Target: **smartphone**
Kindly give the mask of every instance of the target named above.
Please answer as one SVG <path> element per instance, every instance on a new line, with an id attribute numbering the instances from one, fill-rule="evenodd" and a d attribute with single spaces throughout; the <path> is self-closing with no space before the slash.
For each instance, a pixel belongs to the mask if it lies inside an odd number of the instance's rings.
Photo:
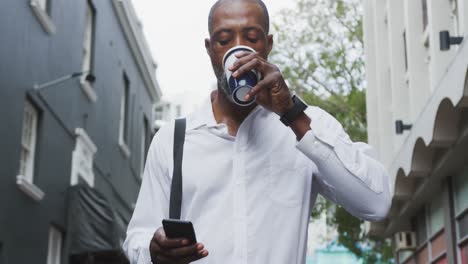
<path id="1" fill-rule="evenodd" d="M 189 240 L 191 245 L 197 242 L 196 239 L 195 232 L 192 223 L 189 221 L 185 221 L 173 219 L 163 219 L 162 222 L 165 233 L 168 238 L 184 238 Z"/>

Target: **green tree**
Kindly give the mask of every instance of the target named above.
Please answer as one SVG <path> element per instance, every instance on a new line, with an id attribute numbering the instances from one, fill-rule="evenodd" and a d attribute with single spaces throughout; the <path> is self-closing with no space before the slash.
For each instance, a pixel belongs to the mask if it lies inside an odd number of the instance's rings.
<path id="1" fill-rule="evenodd" d="M 291 88 L 309 104 L 318 106 L 330 113 L 340 122 L 354 141 L 367 141 L 367 130 L 365 96 L 365 72 L 363 50 L 362 7 L 359 0 L 296 0 L 295 8 L 282 10 L 273 20 L 273 32 L 276 36 L 275 48 L 272 52 L 270 59 L 280 67 Z M 325 212 L 332 216 L 327 220 L 327 224 L 335 227 L 338 232 L 338 242 L 343 245 L 367 263 L 392 263 L 391 245 L 388 241 L 371 239 L 365 236 L 363 222 L 346 212 L 343 208 L 334 206 L 320 196 L 311 217 L 316 218 Z"/>

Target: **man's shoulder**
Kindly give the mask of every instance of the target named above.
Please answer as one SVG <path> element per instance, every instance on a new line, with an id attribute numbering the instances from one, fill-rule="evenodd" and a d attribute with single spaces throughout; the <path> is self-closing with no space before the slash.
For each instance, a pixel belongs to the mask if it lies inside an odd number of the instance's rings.
<path id="1" fill-rule="evenodd" d="M 165 141 L 170 140 L 168 139 L 173 138 L 173 133 L 175 125 L 175 119 L 173 119 L 166 122 L 159 128 L 154 137 L 154 140 Z"/>

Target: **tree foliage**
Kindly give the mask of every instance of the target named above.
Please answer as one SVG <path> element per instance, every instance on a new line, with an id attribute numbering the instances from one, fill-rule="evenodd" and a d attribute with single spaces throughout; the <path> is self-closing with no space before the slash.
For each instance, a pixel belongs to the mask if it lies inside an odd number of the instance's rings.
<path id="1" fill-rule="evenodd" d="M 296 0 L 295 8 L 282 10 L 273 20 L 273 31 L 276 36 L 275 43 L 270 59 L 279 66 L 290 87 L 308 103 L 322 108 L 334 116 L 342 125 L 354 141 L 367 141 L 367 130 L 365 96 L 365 73 L 363 47 L 362 8 L 359 0 Z M 335 207 L 321 197 L 317 202 L 311 217 L 316 218 L 325 212 L 332 212 L 328 224 L 336 227 L 338 234 L 338 242 L 343 245 L 367 263 L 391 262 L 392 252 L 389 242 L 373 240 L 366 237 L 363 230 L 363 221 L 352 216 L 341 207 Z"/>

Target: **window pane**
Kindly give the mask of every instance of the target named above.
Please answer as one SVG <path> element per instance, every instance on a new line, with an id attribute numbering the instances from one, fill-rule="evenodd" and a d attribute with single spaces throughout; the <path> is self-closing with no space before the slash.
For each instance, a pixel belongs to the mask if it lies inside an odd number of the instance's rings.
<path id="1" fill-rule="evenodd" d="M 458 222 L 459 236 L 458 238 L 461 239 L 468 235 L 468 213 L 466 213 L 456 222 Z"/>
<path id="2" fill-rule="evenodd" d="M 460 251 L 461 263 L 464 264 L 468 263 L 468 243 L 466 243 L 460 247 Z"/>
<path id="3" fill-rule="evenodd" d="M 427 264 L 429 259 L 429 254 L 428 247 L 426 246 L 420 250 L 417 254 L 416 256 L 417 264 Z"/>
<path id="4" fill-rule="evenodd" d="M 25 103 L 22 132 L 21 150 L 20 159 L 19 173 L 27 178 L 31 183 L 33 179 L 34 155 L 36 142 L 37 124 L 38 116 L 38 112 L 34 106 L 27 100 Z"/>
<path id="5" fill-rule="evenodd" d="M 31 143 L 31 139 L 32 131 L 34 124 L 34 119 L 35 119 L 37 115 L 35 110 L 32 105 L 28 102 L 26 102 L 24 113 L 23 127 L 22 136 L 22 141 L 24 145 L 29 147 Z"/>
<path id="6" fill-rule="evenodd" d="M 146 118 L 144 116 L 143 121 L 143 126 L 141 148 L 141 173 L 139 174 L 143 175 L 144 167 L 146 159 L 147 151 L 148 132 L 148 122 Z"/>
<path id="7" fill-rule="evenodd" d="M 428 23 L 428 13 L 427 4 L 427 0 L 422 0 L 422 4 L 423 18 L 423 32 L 426 28 Z"/>
<path id="8" fill-rule="evenodd" d="M 444 231 L 436 237 L 432 239 L 431 244 L 432 249 L 431 251 L 432 259 L 433 259 L 441 254 L 442 254 L 442 252 L 446 251 L 447 247 L 445 242 L 446 240 Z"/>
<path id="9" fill-rule="evenodd" d="M 0 242 L 0 264 L 4 264 L 4 260 L 3 257 L 4 259 L 3 252 L 3 246 Z"/>
<path id="10" fill-rule="evenodd" d="M 457 215 L 461 213 L 462 211 L 468 207 L 468 169 L 466 169 L 456 177 L 454 179 L 455 204 L 455 214 Z"/>
<path id="11" fill-rule="evenodd" d="M 426 211 L 423 209 L 419 211 L 417 215 L 412 218 L 412 230 L 415 230 L 416 234 L 417 244 L 419 246 L 426 242 L 427 237 L 426 220 Z"/>
<path id="12" fill-rule="evenodd" d="M 62 245 L 62 236 L 61 232 L 57 229 L 53 227 L 50 227 L 49 232 L 48 254 L 47 259 L 47 264 L 60 264 Z"/>
<path id="13" fill-rule="evenodd" d="M 444 213 L 443 211 L 441 195 L 437 195 L 437 197 L 431 202 L 430 207 L 429 213 L 430 223 L 430 234 L 433 235 L 438 231 L 444 226 Z"/>
<path id="14" fill-rule="evenodd" d="M 88 1 L 86 12 L 85 32 L 83 42 L 83 71 L 87 71 L 91 69 L 92 55 L 92 49 L 94 25 L 94 10 L 93 10 Z"/>
<path id="15" fill-rule="evenodd" d="M 180 117 L 182 113 L 181 110 L 181 105 L 177 105 L 176 108 L 176 116 L 179 117 Z"/>
<path id="16" fill-rule="evenodd" d="M 400 251 L 399 254 L 399 259 L 401 263 L 404 263 L 402 262 L 406 260 L 414 253 L 411 251 L 406 250 L 407 251 Z"/>
<path id="17" fill-rule="evenodd" d="M 130 126 L 129 128 L 130 122 L 130 88 L 130 83 L 125 73 L 123 75 L 123 85 L 124 85 L 122 94 L 121 103 L 121 109 L 120 130 L 120 140 L 124 142 L 128 147 L 129 141 L 129 136 Z"/>
<path id="18" fill-rule="evenodd" d="M 408 68 L 408 61 L 407 44 L 406 31 L 404 31 L 403 34 L 404 56 L 405 69 L 407 72 Z"/>
<path id="19" fill-rule="evenodd" d="M 155 110 L 155 120 L 163 120 L 163 108 L 161 105 L 159 108 L 158 106 Z"/>
<path id="20" fill-rule="evenodd" d="M 22 148 L 21 152 L 20 165 L 19 174 L 25 176 L 26 174 L 26 170 L 28 155 L 28 153 L 26 149 Z"/>
<path id="21" fill-rule="evenodd" d="M 124 76 L 124 86 L 125 84 L 124 91 L 125 100 L 124 109 L 124 131 L 123 129 L 124 136 L 124 140 L 127 144 L 129 142 L 128 138 L 129 122 L 129 108 L 130 110 L 129 102 L 130 104 L 129 95 L 129 81 L 127 77 L 128 76 Z"/>

